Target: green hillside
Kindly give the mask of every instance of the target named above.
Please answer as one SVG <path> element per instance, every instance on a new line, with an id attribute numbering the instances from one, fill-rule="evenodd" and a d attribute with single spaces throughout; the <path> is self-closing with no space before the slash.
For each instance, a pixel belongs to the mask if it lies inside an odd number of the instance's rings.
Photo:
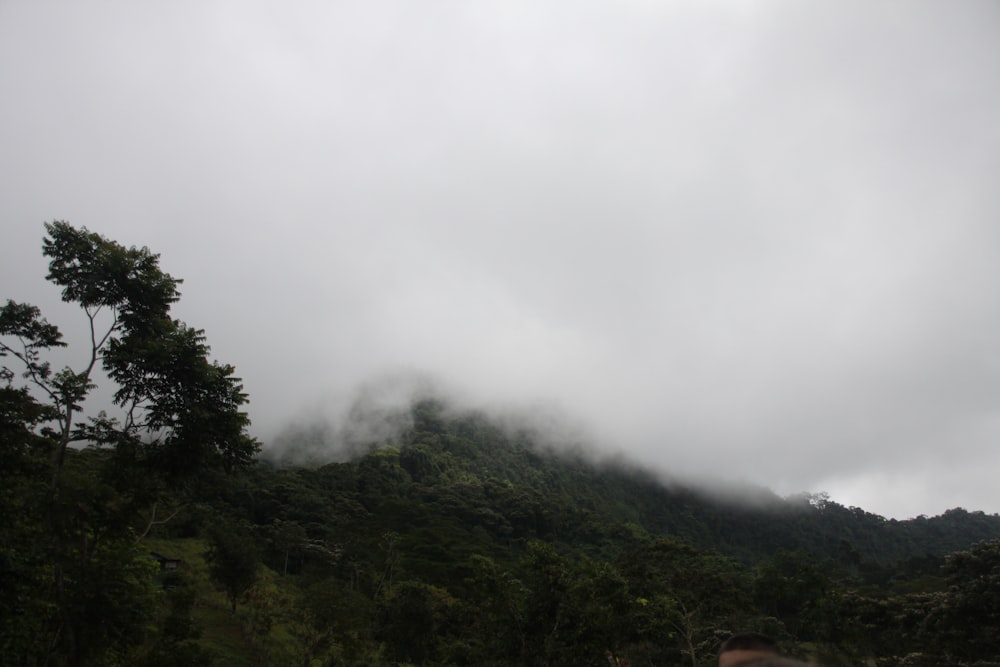
<path id="1" fill-rule="evenodd" d="M 537 444 L 528 433 L 502 428 L 481 414 L 452 414 L 438 400 L 415 403 L 404 431 L 346 462 L 311 467 L 285 466 L 263 460 L 236 475 L 209 468 L 161 494 L 155 506 L 135 509 L 135 525 L 147 532 L 93 562 L 106 615 L 132 619 L 133 634 L 78 664 L 211 665 L 607 665 L 610 658 L 651 665 L 712 665 L 720 642 L 734 631 L 757 630 L 777 637 L 789 653 L 835 665 L 944 664 L 979 664 L 995 655 L 1000 587 L 1000 517 L 956 509 L 937 517 L 895 522 L 815 496 L 784 500 L 758 489 L 753 504 L 726 502 L 677 486 L 667 486 L 628 464 L 596 465 L 580 454 L 557 454 Z M 29 633 L 47 592 L 20 584 L 46 580 L 45 564 L 7 547 L 0 573 L 20 602 L 4 606 L 3 665 L 37 664 Z M 72 451 L 65 474 L 117 469 L 106 449 Z M 158 571 L 150 552 L 180 562 L 177 570 Z M 8 522 L 8 536 L 32 528 Z M 6 496 L 9 507 L 24 501 L 23 496 Z M 74 664 L 54 654 L 49 664 Z M 103 502 L 115 502 L 110 486 Z"/>
<path id="2" fill-rule="evenodd" d="M 663 486 L 652 477 L 626 465 L 596 466 L 581 456 L 558 455 L 538 446 L 527 434 L 506 431 L 479 414 L 451 415 L 439 401 L 424 401 L 413 406 L 411 428 L 350 461 L 309 468 L 261 463 L 239 478 L 213 478 L 198 490 L 199 509 L 160 531 L 165 535 L 200 534 L 218 516 L 250 534 L 277 601 L 266 605 L 275 616 L 268 644 L 256 644 L 255 654 L 278 664 L 303 648 L 301 634 L 309 635 L 313 664 L 525 664 L 604 665 L 606 651 L 641 664 L 712 664 L 719 642 L 735 630 L 758 629 L 779 637 L 791 652 L 821 658 L 828 664 L 859 664 L 881 657 L 885 665 L 917 652 L 958 661 L 958 635 L 964 658 L 986 658 L 993 641 L 943 628 L 967 612 L 953 592 L 962 588 L 961 559 L 987 560 L 1000 569 L 1000 517 L 956 509 L 938 517 L 891 521 L 817 497 L 782 500 L 771 495 L 766 510 L 715 500 L 691 490 Z M 255 593 L 236 614 L 250 614 Z"/>
<path id="3" fill-rule="evenodd" d="M 725 501 L 677 484 L 668 486 L 647 472 L 623 462 L 599 465 L 580 454 L 558 454 L 542 447 L 526 432 L 510 433 L 476 413 L 448 417 L 443 403 L 427 399 L 412 407 L 412 428 L 350 463 L 333 464 L 308 470 L 276 466 L 275 473 L 294 476 L 298 483 L 328 495 L 323 502 L 359 504 L 382 527 L 395 530 L 418 523 L 451 522 L 460 530 L 473 529 L 488 542 L 512 545 L 536 538 L 557 543 L 568 551 L 599 555 L 615 552 L 624 536 L 660 536 L 685 541 L 753 564 L 781 549 L 802 551 L 817 559 L 840 558 L 846 551 L 871 564 L 886 565 L 913 558 L 943 555 L 982 540 L 1000 538 L 1000 516 L 954 509 L 938 517 L 891 521 L 858 508 L 846 508 L 819 495 L 781 499 L 765 489 L 748 489 L 749 501 Z M 260 508 L 257 520 L 269 520 L 268 508 Z M 256 474 L 267 476 L 270 472 L 259 466 Z"/>

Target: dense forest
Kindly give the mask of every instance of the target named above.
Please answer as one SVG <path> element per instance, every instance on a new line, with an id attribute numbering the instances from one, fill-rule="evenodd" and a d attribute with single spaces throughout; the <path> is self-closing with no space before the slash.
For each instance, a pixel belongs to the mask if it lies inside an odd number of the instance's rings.
<path id="1" fill-rule="evenodd" d="M 775 636 L 787 653 L 828 665 L 991 665 L 1000 649 L 1000 516 L 960 509 L 900 522 L 834 503 L 821 494 L 781 498 L 759 488 L 750 504 L 664 482 L 627 462 L 597 463 L 584 455 L 547 449 L 530 430 L 501 425 L 482 413 L 453 411 L 444 400 L 425 396 L 392 417 L 394 434 L 361 445 L 345 462 L 305 465 L 263 454 L 247 432 L 246 398 L 233 368 L 211 361 L 203 333 L 170 317 L 179 282 L 159 270 L 157 256 L 61 223 L 52 223 L 43 247 L 52 280 L 83 312 L 93 332 L 79 369 L 53 370 L 46 356 L 65 343 L 36 307 L 8 301 L 0 313 L 0 485 L 0 659 L 3 665 L 692 665 L 713 665 L 721 642 L 734 632 L 752 630 Z M 81 403 L 98 380 L 114 384 L 114 405 L 90 415 Z"/>

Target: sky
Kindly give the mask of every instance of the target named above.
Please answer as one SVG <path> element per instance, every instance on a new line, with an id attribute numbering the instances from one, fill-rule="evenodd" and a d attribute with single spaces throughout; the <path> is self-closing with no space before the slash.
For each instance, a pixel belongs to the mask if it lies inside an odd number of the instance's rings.
<path id="1" fill-rule="evenodd" d="M 780 493 L 827 491 L 836 502 L 900 519 L 952 508 L 1000 512 L 1000 4 L 990 1 L 745 2 L 374 0 L 345 1 L 179 0 L 173 2 L 0 0 L 0 297 L 35 303 L 72 338 L 84 324 L 44 279 L 43 222 L 59 219 L 162 254 L 161 267 L 184 282 L 176 316 L 206 332 L 216 359 L 235 365 L 250 395 L 254 434 L 270 448 L 292 427 L 321 422 L 338 428 L 358 394 L 389 401 L 428 378 L 462 406 L 549 414 L 596 447 L 674 476 L 766 485 Z"/>

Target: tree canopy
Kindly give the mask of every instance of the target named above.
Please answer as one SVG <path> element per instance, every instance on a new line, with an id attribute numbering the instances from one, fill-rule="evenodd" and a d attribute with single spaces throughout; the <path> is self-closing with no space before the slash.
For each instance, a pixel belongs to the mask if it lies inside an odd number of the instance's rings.
<path id="1" fill-rule="evenodd" d="M 85 228 L 78 229 L 65 222 L 47 223 L 42 253 L 50 259 L 47 279 L 62 289 L 62 300 L 79 306 L 85 315 L 90 336 L 77 368 L 66 367 L 55 372 L 44 354 L 53 348 L 67 346 L 59 329 L 44 318 L 37 307 L 8 300 L 0 311 L 0 355 L 21 361 L 23 382 L 47 405 L 56 436 L 51 440 L 54 485 L 57 481 L 68 445 L 75 443 L 131 449 L 155 461 L 157 468 L 171 474 L 189 473 L 204 465 L 220 464 L 228 469 L 248 464 L 259 449 L 247 432 L 249 417 L 242 409 L 247 398 L 232 366 L 211 362 L 204 332 L 170 317 L 170 307 L 180 298 L 179 281 L 159 268 L 159 256 L 146 248 L 127 248 Z M 114 401 L 121 415 L 109 418 L 105 410 L 81 423 L 82 402 L 95 386 L 95 372 L 99 366 L 115 384 Z M 9 387 L 16 378 L 14 369 L 4 366 L 3 377 Z"/>
<path id="2" fill-rule="evenodd" d="M 59 329 L 34 305 L 9 300 L 0 309 L 0 423 L 4 516 L 0 529 L 0 574 L 13 596 L 2 606 L 1 651 L 16 663 L 77 664 L 105 661 L 109 652 L 143 636 L 138 629 L 151 612 L 149 559 L 140 553 L 138 538 L 165 517 L 156 511 L 166 487 L 212 470 L 230 471 L 250 465 L 260 447 L 248 433 L 247 397 L 233 367 L 211 360 L 204 332 L 171 317 L 171 306 L 180 299 L 179 280 L 160 270 L 159 256 L 146 248 L 126 247 L 88 230 L 59 221 L 46 224 L 42 252 L 49 260 L 48 280 L 60 288 L 63 301 L 79 306 L 87 326 L 88 340 L 72 342 L 78 365 L 56 368 L 52 359 L 55 349 L 70 347 Z M 83 403 L 104 380 L 113 384 L 112 404 L 88 414 Z"/>

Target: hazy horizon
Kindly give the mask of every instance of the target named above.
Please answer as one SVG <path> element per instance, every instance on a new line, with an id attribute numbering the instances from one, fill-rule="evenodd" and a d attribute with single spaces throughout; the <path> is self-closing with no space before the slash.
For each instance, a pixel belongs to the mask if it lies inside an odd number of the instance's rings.
<path id="1" fill-rule="evenodd" d="M 639 470 L 658 479 L 668 488 L 684 488 L 724 502 L 775 509 L 770 503 L 778 499 L 795 500 L 804 495 L 827 499 L 851 508 L 857 506 L 822 489 L 792 488 L 778 489 L 764 481 L 754 481 L 721 463 L 715 471 L 709 471 L 697 477 L 682 474 L 662 466 L 652 466 L 628 452 L 594 440 L 592 431 L 552 404 L 494 406 L 465 403 L 424 374 L 384 376 L 377 382 L 366 383 L 336 416 L 325 414 L 306 415 L 286 425 L 263 445 L 261 459 L 279 466 L 315 466 L 353 461 L 379 447 L 403 442 L 407 431 L 413 427 L 412 408 L 422 401 L 432 401 L 440 407 L 445 418 L 483 417 L 509 437 L 527 437 L 526 442 L 540 451 L 563 455 L 571 462 L 581 459 L 600 469 L 607 466 L 628 470 Z M 919 516 L 937 516 L 957 506 L 926 514 L 886 518 L 909 519 Z M 981 508 L 963 507 L 967 512 L 986 511 Z M 877 514 L 871 507 L 860 507 L 866 511 Z"/>

